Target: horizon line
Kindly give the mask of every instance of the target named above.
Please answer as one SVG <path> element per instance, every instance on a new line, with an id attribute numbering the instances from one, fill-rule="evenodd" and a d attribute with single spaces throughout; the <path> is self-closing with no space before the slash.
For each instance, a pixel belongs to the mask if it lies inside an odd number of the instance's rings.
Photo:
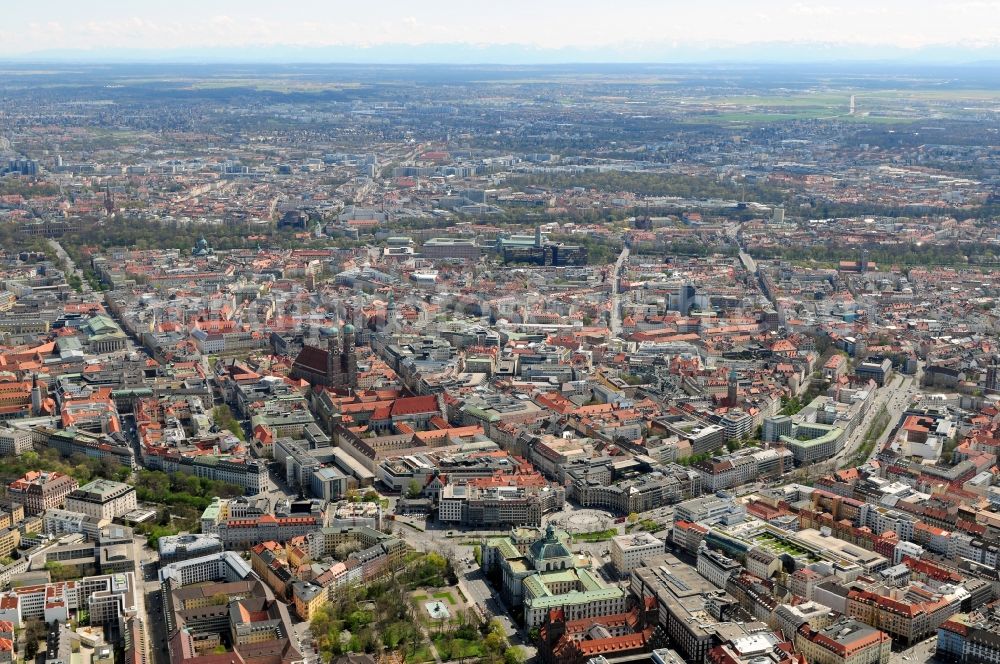
<path id="1" fill-rule="evenodd" d="M 967 44 L 946 42 L 910 47 L 872 43 L 857 44 L 831 41 L 800 42 L 775 40 L 711 45 L 665 43 L 619 43 L 601 46 L 574 45 L 549 47 L 523 43 L 436 42 L 415 44 L 392 42 L 373 44 L 289 44 L 285 43 L 164 47 L 131 47 L 115 46 L 43 48 L 27 52 L 0 53 L 0 62 L 15 64 L 222 64 L 319 65 L 450 66 L 583 66 L 802 65 L 940 65 L 961 66 L 994 65 L 1000 61 L 1000 44 Z"/>
<path id="2" fill-rule="evenodd" d="M 253 65 L 276 66 L 310 66 L 433 67 L 465 68 L 491 66 L 500 67 L 555 67 L 576 66 L 650 67 L 737 66 L 741 67 L 768 66 L 869 65 L 951 67 L 971 67 L 996 66 L 1000 61 L 1000 53 L 993 57 L 978 59 L 940 59 L 893 57 L 889 56 L 861 58 L 813 59 L 767 58 L 747 59 L 719 58 L 664 60 L 560 60 L 517 61 L 489 60 L 462 62 L 443 60 L 407 61 L 401 60 L 276 59 L 250 58 L 217 58 L 191 55 L 177 58 L 153 56 L 146 58 L 107 57 L 77 58 L 69 56 L 20 56 L 0 55 L 0 65 L 85 65 L 92 66 L 125 65 Z"/>

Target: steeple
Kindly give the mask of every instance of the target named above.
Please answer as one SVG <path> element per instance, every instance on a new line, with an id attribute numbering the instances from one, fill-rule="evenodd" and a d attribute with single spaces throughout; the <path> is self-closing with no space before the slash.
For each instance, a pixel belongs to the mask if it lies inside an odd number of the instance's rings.
<path id="1" fill-rule="evenodd" d="M 340 360 L 342 375 L 342 384 L 349 387 L 354 387 L 357 383 L 356 333 L 355 327 L 349 323 L 343 327 L 343 341 Z"/>
<path id="2" fill-rule="evenodd" d="M 736 372 L 735 367 L 731 367 L 728 379 L 727 392 L 727 406 L 732 407 L 736 406 L 738 401 L 738 376 Z"/>
<path id="3" fill-rule="evenodd" d="M 32 416 L 37 416 L 41 414 L 42 410 L 42 393 L 37 380 L 37 373 L 33 373 L 32 376 L 31 403 Z"/>
<path id="4" fill-rule="evenodd" d="M 339 377 L 340 367 L 340 331 L 336 326 L 325 330 L 327 341 L 327 385 L 332 387 L 336 385 Z"/>

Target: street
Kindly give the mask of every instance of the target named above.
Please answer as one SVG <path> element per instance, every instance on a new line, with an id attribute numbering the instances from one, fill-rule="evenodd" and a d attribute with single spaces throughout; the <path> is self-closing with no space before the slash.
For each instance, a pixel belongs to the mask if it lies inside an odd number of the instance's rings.
<path id="1" fill-rule="evenodd" d="M 461 565 L 462 569 L 457 571 L 459 581 L 458 585 L 461 592 L 469 599 L 485 609 L 487 618 L 496 618 L 501 622 L 506 636 L 511 645 L 518 646 L 522 648 L 526 660 L 530 661 L 534 659 L 537 654 L 537 650 L 527 637 L 526 633 L 518 627 L 511 617 L 506 607 L 498 595 L 488 583 L 482 570 L 473 562 L 471 566 L 465 564 Z"/>
<path id="2" fill-rule="evenodd" d="M 157 571 L 159 558 L 158 553 L 147 546 L 144 538 L 134 538 L 133 543 L 133 556 L 135 564 L 135 593 L 138 616 L 142 623 L 145 637 L 147 661 L 153 663 L 166 662 L 164 631 L 162 607 L 159 603 L 159 585 Z"/>
<path id="3" fill-rule="evenodd" d="M 891 418 L 891 424 L 882 432 L 877 440 L 869 459 L 878 454 L 897 424 L 900 416 L 918 397 L 919 389 L 919 378 L 921 371 L 919 363 L 917 373 L 913 376 L 906 376 L 900 388 L 896 390 L 890 398 L 886 406 Z"/>
<path id="4" fill-rule="evenodd" d="M 872 422 L 884 405 L 891 422 L 880 434 L 868 458 L 877 454 L 902 413 L 909 405 L 917 391 L 914 382 L 914 377 L 895 373 L 890 380 L 890 384 L 878 389 L 866 414 L 848 435 L 843 449 L 827 461 L 814 464 L 810 469 L 811 475 L 825 474 L 843 466 L 855 455 L 863 443 Z"/>
<path id="5" fill-rule="evenodd" d="M 621 331 L 620 295 L 619 280 L 622 268 L 629 257 L 630 250 L 627 243 L 623 248 L 616 262 L 611 276 L 612 290 L 609 328 L 611 332 L 612 336 L 618 336 Z"/>
<path id="6" fill-rule="evenodd" d="M 78 276 L 81 281 L 81 291 L 85 294 L 93 292 L 90 285 L 84 278 L 83 272 L 79 270 L 70 256 L 66 253 L 64 249 L 58 241 L 54 239 L 49 239 L 48 242 L 50 246 L 56 254 L 59 260 L 65 263 L 68 267 L 67 276 Z"/>
<path id="7" fill-rule="evenodd" d="M 937 636 L 934 635 L 916 644 L 910 648 L 897 652 L 891 652 L 889 660 L 889 664 L 921 664 L 932 661 L 935 656 L 937 641 Z"/>
<path id="8" fill-rule="evenodd" d="M 300 622 L 293 625 L 293 641 L 296 647 L 303 656 L 304 664 L 320 664 L 321 658 L 317 652 L 314 652 L 313 639 L 309 622 Z"/>

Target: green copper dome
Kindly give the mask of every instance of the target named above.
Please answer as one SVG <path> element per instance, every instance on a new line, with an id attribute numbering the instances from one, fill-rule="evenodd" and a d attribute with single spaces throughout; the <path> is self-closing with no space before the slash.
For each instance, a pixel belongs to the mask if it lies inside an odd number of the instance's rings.
<path id="1" fill-rule="evenodd" d="M 541 539 L 533 543 L 530 548 L 531 558 L 537 563 L 543 560 L 570 557 L 572 554 L 562 542 L 556 537 L 555 530 L 551 524 L 547 528 L 545 536 Z"/>

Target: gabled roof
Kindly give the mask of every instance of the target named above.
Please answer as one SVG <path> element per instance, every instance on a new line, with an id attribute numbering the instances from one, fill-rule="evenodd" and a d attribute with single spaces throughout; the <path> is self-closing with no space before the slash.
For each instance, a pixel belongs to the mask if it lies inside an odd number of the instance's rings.
<path id="1" fill-rule="evenodd" d="M 328 354 L 327 350 L 321 348 L 305 345 L 294 361 L 293 366 L 302 367 L 317 372 L 325 372 L 327 368 Z"/>
<path id="2" fill-rule="evenodd" d="M 422 396 L 418 397 L 410 397 L 398 399 L 393 402 L 391 413 L 392 416 L 397 416 L 424 413 L 432 413 L 438 411 L 438 405 L 436 396 Z"/>

